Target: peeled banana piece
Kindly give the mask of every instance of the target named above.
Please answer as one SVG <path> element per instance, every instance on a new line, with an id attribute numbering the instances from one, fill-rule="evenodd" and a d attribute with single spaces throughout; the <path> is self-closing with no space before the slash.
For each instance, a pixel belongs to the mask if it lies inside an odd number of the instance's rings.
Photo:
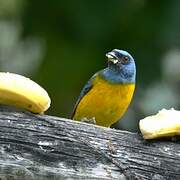
<path id="1" fill-rule="evenodd" d="M 149 116 L 141 120 L 140 119 L 139 126 L 140 130 L 145 140 L 146 139 L 151 139 L 165 137 L 169 137 L 177 135 L 180 135 L 180 111 L 172 109 L 169 110 L 163 109 L 162 110 L 158 112 L 158 114 L 151 116 Z"/>
<path id="2" fill-rule="evenodd" d="M 39 85 L 28 78 L 24 77 L 24 76 L 12 73 L 10 73 L 0 72 L 0 104 L 9 105 L 17 107 L 28 110 L 29 111 L 35 113 L 42 113 L 47 110 L 50 106 L 50 101 L 51 103 L 50 97 L 49 97 L 47 92 Z"/>

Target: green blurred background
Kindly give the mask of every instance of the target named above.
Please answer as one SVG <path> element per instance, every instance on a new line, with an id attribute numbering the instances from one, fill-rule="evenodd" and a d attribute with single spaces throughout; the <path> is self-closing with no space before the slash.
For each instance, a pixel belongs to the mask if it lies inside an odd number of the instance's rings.
<path id="1" fill-rule="evenodd" d="M 105 0 L 101 1 L 93 0 L 89 1 L 83 0 L 68 0 L 64 1 L 56 0 L 51 1 L 41 0 L 0 0 L 0 70 L 18 73 L 29 77 L 44 87 L 48 92 L 52 100 L 51 106 L 47 113 L 52 115 L 69 118 L 74 104 L 85 82 L 97 71 L 106 67 L 106 60 L 105 53 L 115 48 L 126 50 L 132 54 L 136 62 L 137 68 L 137 86 L 134 98 L 128 111 L 121 122 L 116 124 L 114 127 L 135 131 L 138 129 L 138 120 L 146 116 L 155 113 L 162 108 L 169 108 L 173 107 L 178 109 L 180 105 L 179 99 L 180 81 L 180 13 L 179 9 L 180 5 L 180 1 L 176 0 L 169 1 L 165 0 L 154 1 L 152 0 Z"/>

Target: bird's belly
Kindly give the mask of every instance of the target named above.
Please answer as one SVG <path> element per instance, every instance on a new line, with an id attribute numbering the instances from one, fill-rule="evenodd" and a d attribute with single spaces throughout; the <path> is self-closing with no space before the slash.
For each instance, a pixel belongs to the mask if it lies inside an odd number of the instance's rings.
<path id="1" fill-rule="evenodd" d="M 104 81 L 96 84 L 82 99 L 77 107 L 74 119 L 79 120 L 83 119 L 84 118 L 90 119 L 95 118 L 96 122 L 96 124 L 108 127 L 114 123 L 119 120 L 126 110 L 130 103 L 132 98 L 135 86 L 134 84 L 110 84 Z"/>

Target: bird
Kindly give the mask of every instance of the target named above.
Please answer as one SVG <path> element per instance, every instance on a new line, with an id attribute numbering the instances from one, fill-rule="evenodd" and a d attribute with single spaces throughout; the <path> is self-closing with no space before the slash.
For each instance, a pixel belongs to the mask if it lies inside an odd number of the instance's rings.
<path id="1" fill-rule="evenodd" d="M 134 59 L 127 51 L 117 49 L 113 49 L 113 50 L 107 53 L 106 54 L 108 60 L 107 63 L 107 68 L 99 71 L 93 75 L 85 85 L 80 93 L 79 97 L 77 100 L 72 113 L 71 119 L 79 121 L 95 122 L 95 124 L 100 126 L 109 127 L 116 122 L 121 119 L 128 107 L 132 99 L 134 92 L 135 88 L 136 76 L 136 67 Z"/>

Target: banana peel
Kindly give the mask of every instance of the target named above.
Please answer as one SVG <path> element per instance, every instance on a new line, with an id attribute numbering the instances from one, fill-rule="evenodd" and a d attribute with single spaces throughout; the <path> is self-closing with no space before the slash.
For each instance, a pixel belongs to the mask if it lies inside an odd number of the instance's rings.
<path id="1" fill-rule="evenodd" d="M 51 101 L 49 96 L 47 92 L 39 85 L 33 81 L 28 78 L 24 77 L 24 76 L 12 73 L 0 72 L 0 104 L 7 105 L 9 105 L 28 110 L 29 111 L 35 113 L 42 113 L 47 110 L 50 106 Z"/>
<path id="2" fill-rule="evenodd" d="M 173 108 L 169 110 L 163 109 L 160 111 L 155 115 L 149 116 L 139 121 L 139 127 L 144 139 L 152 139 L 166 137 L 170 137 L 178 135 L 180 135 L 180 111 L 176 110 L 173 109 Z"/>

